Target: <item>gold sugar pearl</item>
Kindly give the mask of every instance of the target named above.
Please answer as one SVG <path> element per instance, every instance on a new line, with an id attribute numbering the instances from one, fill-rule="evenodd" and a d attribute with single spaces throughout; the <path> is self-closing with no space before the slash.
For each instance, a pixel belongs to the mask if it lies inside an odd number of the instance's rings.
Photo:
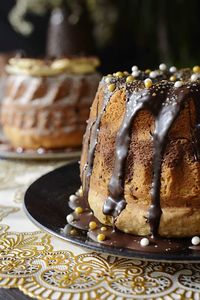
<path id="1" fill-rule="evenodd" d="M 123 72 L 119 71 L 117 72 L 116 72 L 115 76 L 119 77 L 123 77 L 123 75 L 124 77 Z"/>
<path id="2" fill-rule="evenodd" d="M 156 93 L 153 93 L 152 96 L 155 97 L 156 95 Z"/>
<path id="3" fill-rule="evenodd" d="M 92 230 L 96 229 L 97 227 L 97 223 L 95 221 L 91 221 L 89 224 L 89 228 Z"/>
<path id="4" fill-rule="evenodd" d="M 176 76 L 171 76 L 170 79 L 170 81 L 176 81 Z"/>
<path id="5" fill-rule="evenodd" d="M 70 234 L 72 235 L 76 235 L 77 234 L 77 230 L 76 229 L 72 229 L 71 231 L 70 229 Z"/>
<path id="6" fill-rule="evenodd" d="M 126 76 L 130 75 L 129 74 L 129 72 L 125 71 L 122 73 Z"/>
<path id="7" fill-rule="evenodd" d="M 83 212 L 83 208 L 81 207 L 77 207 L 76 206 L 75 211 L 77 214 L 81 214 Z"/>
<path id="8" fill-rule="evenodd" d="M 131 75 L 129 75 L 126 79 L 126 83 L 130 83 L 134 81 L 134 77 Z"/>
<path id="9" fill-rule="evenodd" d="M 152 80 L 150 78 L 146 78 L 148 79 L 145 79 L 144 83 L 146 88 L 150 88 L 153 84 Z"/>
<path id="10" fill-rule="evenodd" d="M 104 241 L 106 237 L 104 234 L 98 234 L 97 236 L 97 240 L 100 241 Z"/>
<path id="11" fill-rule="evenodd" d="M 103 228 L 102 226 L 100 230 L 102 231 L 106 231 L 107 229 L 107 227 L 103 226 Z"/>
<path id="12" fill-rule="evenodd" d="M 146 69 L 145 72 L 147 74 L 148 74 L 152 71 L 150 69 Z"/>
<path id="13" fill-rule="evenodd" d="M 196 73 L 200 73 L 200 66 L 194 66 L 193 68 L 193 72 Z"/>
<path id="14" fill-rule="evenodd" d="M 108 85 L 108 89 L 111 93 L 112 92 L 114 91 L 116 86 L 114 85 L 116 84 L 110 84 Z"/>

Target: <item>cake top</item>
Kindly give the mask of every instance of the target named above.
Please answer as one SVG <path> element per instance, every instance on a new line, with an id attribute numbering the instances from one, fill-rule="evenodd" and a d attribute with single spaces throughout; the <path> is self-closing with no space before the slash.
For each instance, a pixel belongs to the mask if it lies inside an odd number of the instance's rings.
<path id="1" fill-rule="evenodd" d="M 11 58 L 6 66 L 6 70 L 8 74 L 19 74 L 31 76 L 53 76 L 65 73 L 78 74 L 87 74 L 95 72 L 97 67 L 101 64 L 97 57 L 68 57 L 60 59 L 52 60 L 47 60 L 28 58 L 19 58 Z"/>
<path id="2" fill-rule="evenodd" d="M 145 89 L 143 88 L 149 89 L 155 84 L 158 86 L 161 82 L 164 87 L 166 83 L 172 87 L 177 88 L 182 86 L 188 83 L 194 82 L 200 79 L 200 66 L 194 66 L 192 69 L 190 68 L 177 69 L 174 65 L 169 68 L 163 63 L 159 65 L 159 69 L 153 70 L 148 69 L 144 71 L 139 70 L 137 66 L 132 66 L 132 73 L 125 71 L 123 72 L 119 71 L 115 73 L 106 75 L 103 79 L 108 86 L 109 92 L 113 92 L 117 86 L 123 85 L 132 92 L 140 89 Z"/>

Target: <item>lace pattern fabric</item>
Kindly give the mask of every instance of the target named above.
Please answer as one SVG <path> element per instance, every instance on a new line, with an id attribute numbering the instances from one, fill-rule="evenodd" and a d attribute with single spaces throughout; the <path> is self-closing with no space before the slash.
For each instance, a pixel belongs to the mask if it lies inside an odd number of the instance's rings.
<path id="1" fill-rule="evenodd" d="M 59 300 L 98 299 L 114 300 L 137 299 L 200 299 L 200 267 L 198 263 L 164 263 L 135 260 L 105 255 L 85 250 L 69 243 L 60 240 L 40 230 L 28 220 L 22 209 L 23 196 L 26 189 L 35 179 L 61 165 L 66 162 L 21 162 L 1 160 L 0 165 L 0 277 L 0 287 L 12 288 L 17 287 L 26 294 L 37 299 Z"/>

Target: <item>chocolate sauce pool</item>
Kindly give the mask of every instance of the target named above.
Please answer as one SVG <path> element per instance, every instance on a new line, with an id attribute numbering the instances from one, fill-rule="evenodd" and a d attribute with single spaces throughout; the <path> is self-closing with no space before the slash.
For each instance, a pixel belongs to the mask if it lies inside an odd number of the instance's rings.
<path id="1" fill-rule="evenodd" d="M 68 223 L 65 228 L 65 232 L 72 235 L 76 235 L 87 233 L 89 240 L 86 242 L 90 244 L 90 240 L 100 243 L 107 246 L 115 247 L 122 250 L 125 249 L 129 249 L 137 251 L 153 253 L 174 253 L 183 251 L 189 249 L 197 251 L 200 251 L 200 246 L 193 246 L 191 243 L 191 239 L 186 238 L 182 239 L 173 239 L 157 237 L 148 237 L 149 241 L 149 245 L 145 247 L 141 246 L 140 242 L 143 237 L 136 236 L 122 232 L 116 228 L 113 228 L 109 226 L 106 226 L 98 221 L 93 214 L 93 212 L 85 205 L 85 201 L 83 197 L 79 197 L 74 201 L 69 201 L 69 207 L 74 210 L 73 214 L 73 220 Z M 89 227 L 89 223 L 92 221 L 96 222 L 97 226 L 96 228 L 92 230 Z M 78 215 L 75 211 L 76 207 L 83 207 L 83 212 Z M 98 240 L 98 235 L 103 233 L 105 236 L 105 240 L 101 241 Z M 102 227 L 105 229 L 102 231 Z"/>
<path id="2" fill-rule="evenodd" d="M 126 84 L 126 77 L 122 77 L 112 76 L 110 83 L 115 84 L 115 91 L 110 92 L 105 77 L 100 84 L 104 86 L 104 102 L 92 127 L 89 134 L 87 161 L 82 174 L 83 190 L 85 199 L 87 199 L 90 186 L 90 180 L 92 172 L 95 155 L 95 150 L 98 138 L 101 120 L 112 96 L 116 90 L 123 89 L 126 91 L 126 106 L 124 118 L 116 138 L 115 159 L 114 166 L 108 187 L 108 197 L 105 201 L 103 209 L 103 214 L 112 216 L 114 220 L 119 216 L 121 212 L 126 206 L 126 201 L 124 197 L 125 168 L 130 142 L 130 136 L 133 122 L 140 110 L 144 109 L 150 112 L 155 118 L 155 128 L 152 136 L 153 140 L 153 177 L 151 193 L 151 204 L 149 208 L 147 219 L 150 226 L 151 233 L 154 239 L 158 236 L 158 232 L 162 210 L 160 203 L 161 173 L 163 155 L 166 149 L 168 133 L 170 129 L 176 120 L 185 103 L 191 99 L 193 100 L 195 106 L 196 116 L 196 122 L 192 137 L 195 160 L 200 161 L 200 83 L 199 79 L 195 81 L 189 80 L 193 72 L 189 69 L 182 69 L 173 74 L 176 78 L 182 82 L 182 86 L 176 87 L 169 79 L 172 74 L 166 71 L 161 72 L 156 78 L 152 79 L 153 83 L 152 87 L 146 88 L 144 84 L 144 78 L 150 77 L 144 72 L 140 71 L 139 77 L 131 83 Z"/>

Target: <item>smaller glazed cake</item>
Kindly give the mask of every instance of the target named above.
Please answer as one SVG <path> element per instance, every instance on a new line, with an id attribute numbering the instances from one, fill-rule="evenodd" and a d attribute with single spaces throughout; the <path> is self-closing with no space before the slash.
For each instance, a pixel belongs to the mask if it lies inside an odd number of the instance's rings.
<path id="1" fill-rule="evenodd" d="M 51 149 L 81 146 L 83 134 L 85 130 L 85 125 L 89 112 L 89 108 L 96 92 L 100 76 L 96 69 L 99 64 L 99 60 L 95 57 L 71 57 L 54 60 L 44 60 L 25 58 L 12 58 L 6 66 L 6 70 L 8 74 L 6 82 L 5 96 L 2 102 L 1 115 L 1 123 L 5 134 L 14 148 L 20 147 L 24 149 L 39 149 L 37 148 Z"/>

